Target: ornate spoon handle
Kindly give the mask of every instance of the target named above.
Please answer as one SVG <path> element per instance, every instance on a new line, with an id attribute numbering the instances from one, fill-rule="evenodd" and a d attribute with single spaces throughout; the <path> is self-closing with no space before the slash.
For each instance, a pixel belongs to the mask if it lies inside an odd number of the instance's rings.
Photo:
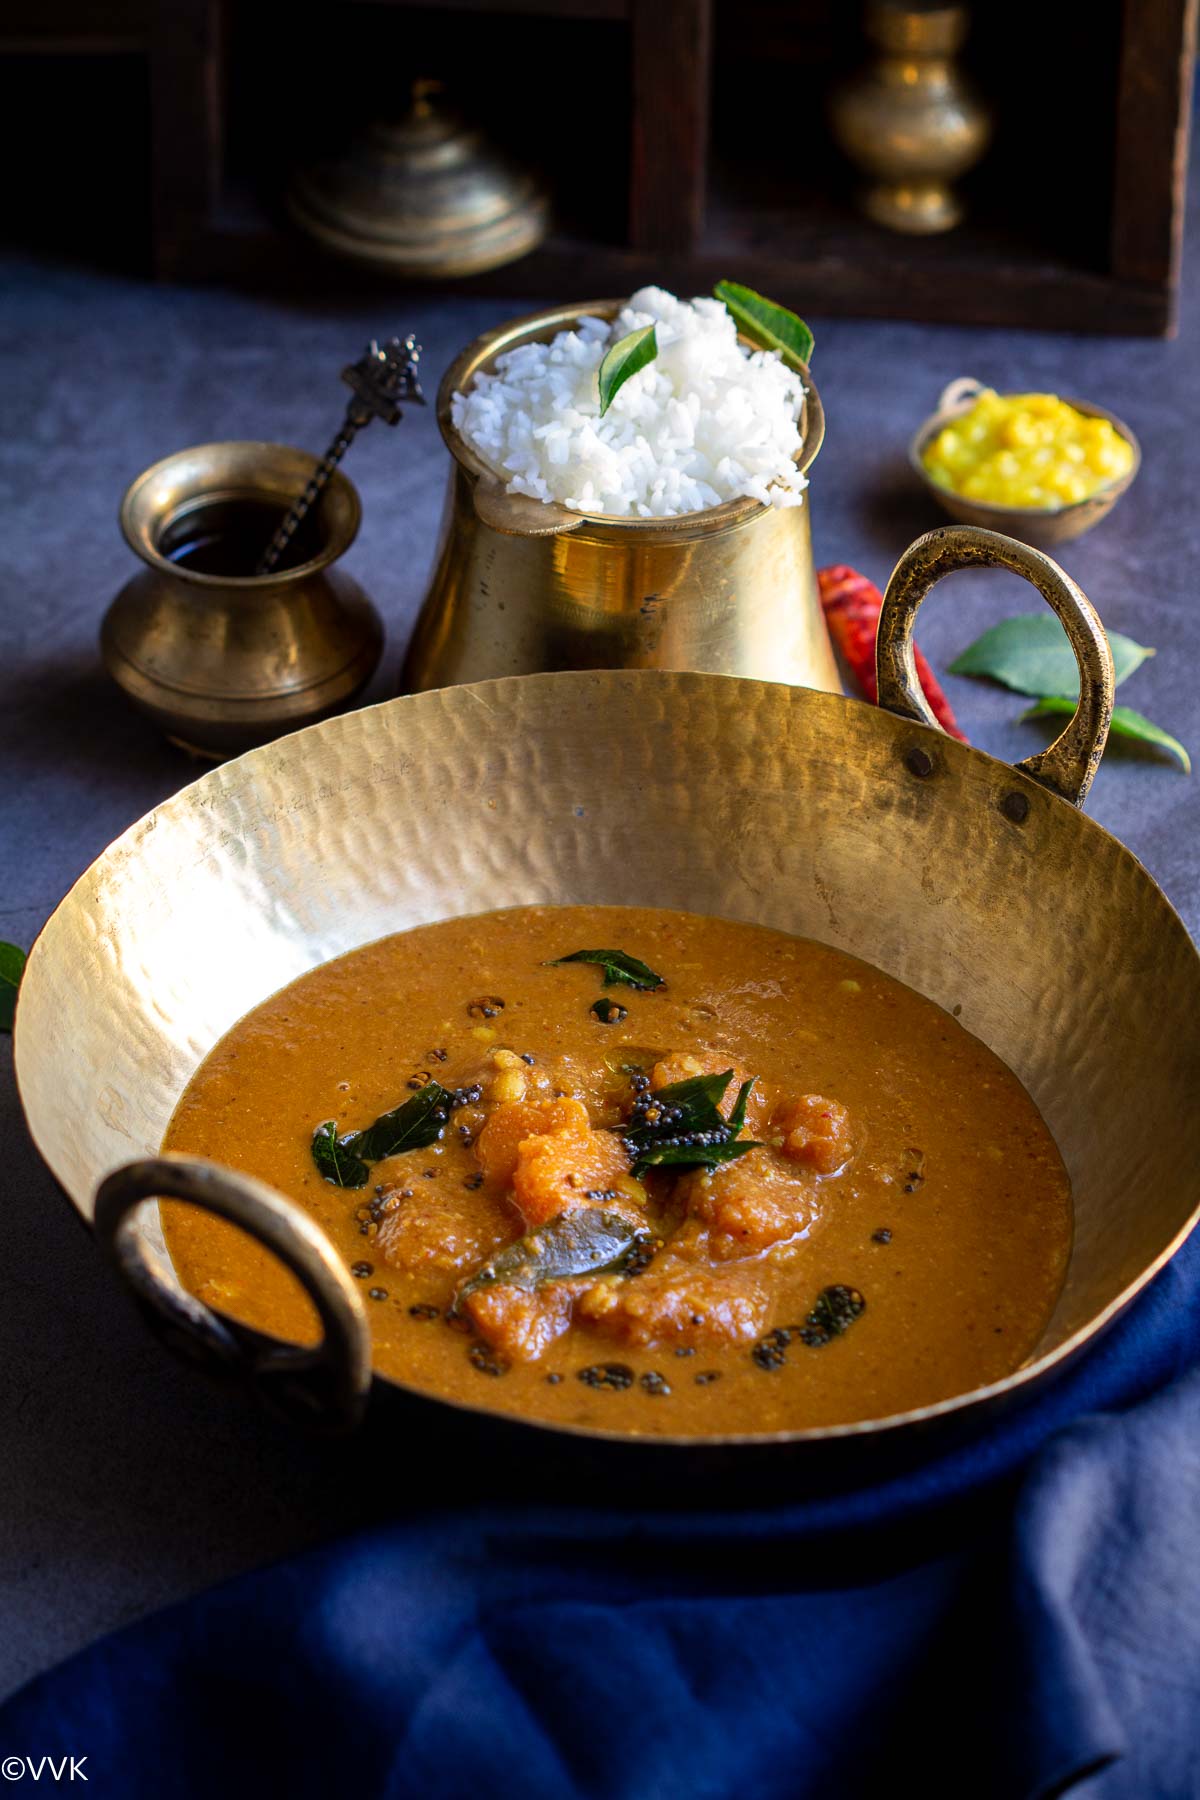
<path id="1" fill-rule="evenodd" d="M 272 573 L 296 532 L 320 496 L 358 432 L 378 416 L 392 427 L 402 419 L 400 400 L 426 404 L 417 378 L 421 348 L 411 333 L 403 340 L 392 338 L 382 347 L 373 339 L 361 360 L 342 370 L 342 378 L 354 389 L 342 424 L 310 480 L 281 523 L 255 569 L 257 577 Z"/>

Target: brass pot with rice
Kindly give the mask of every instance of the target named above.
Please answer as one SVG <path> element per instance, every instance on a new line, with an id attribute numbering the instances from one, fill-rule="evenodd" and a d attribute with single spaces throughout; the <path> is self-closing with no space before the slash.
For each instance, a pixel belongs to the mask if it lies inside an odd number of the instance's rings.
<path id="1" fill-rule="evenodd" d="M 700 403 L 684 369 L 673 371 L 670 399 L 657 403 L 649 391 L 673 352 L 665 340 L 657 361 L 616 397 L 612 416 L 634 442 L 599 446 L 614 479 L 588 484 L 587 444 L 610 434 L 595 412 L 595 372 L 600 353 L 635 321 L 657 318 L 663 341 L 677 319 L 703 350 L 724 313 L 717 301 L 683 304 L 656 290 L 644 290 L 627 301 L 608 300 L 548 310 L 509 322 L 477 339 L 453 361 L 439 387 L 436 417 L 453 461 L 433 576 L 406 659 L 401 686 L 409 691 L 554 669 L 615 667 L 689 669 L 786 681 L 837 693 L 841 687 L 817 596 L 806 480 L 824 437 L 824 413 L 807 362 L 793 359 L 788 442 L 775 459 L 775 480 L 739 468 L 720 487 L 712 485 L 719 455 L 677 450 L 662 426 L 667 407 L 692 404 L 692 422 L 675 415 L 686 440 Z M 504 397 L 506 380 L 512 380 L 512 410 L 521 410 L 554 357 L 573 353 L 582 359 L 571 370 L 582 400 L 577 424 L 554 448 L 552 411 L 531 433 L 543 452 L 518 451 L 515 469 L 512 438 L 492 444 L 476 429 L 488 388 Z M 773 372 L 756 368 L 762 347 L 727 324 L 718 359 L 737 345 L 745 378 L 769 384 Z M 681 481 L 681 491 L 653 492 L 654 482 L 670 483 L 689 458 L 703 466 L 708 479 Z M 622 460 L 640 456 L 647 467 L 640 482 L 624 479 Z M 725 447 L 737 455 L 736 432 Z"/>

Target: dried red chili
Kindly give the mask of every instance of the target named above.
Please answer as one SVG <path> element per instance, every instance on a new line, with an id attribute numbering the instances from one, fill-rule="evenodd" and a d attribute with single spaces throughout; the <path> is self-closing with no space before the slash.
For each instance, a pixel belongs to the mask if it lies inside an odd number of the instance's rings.
<path id="1" fill-rule="evenodd" d="M 817 571 L 818 588 L 826 622 L 836 646 L 869 701 L 877 702 L 875 643 L 882 596 L 874 584 L 847 565 L 833 565 Z M 942 689 L 922 652 L 915 649 L 916 665 L 922 688 L 939 723 L 950 735 L 967 742 Z"/>

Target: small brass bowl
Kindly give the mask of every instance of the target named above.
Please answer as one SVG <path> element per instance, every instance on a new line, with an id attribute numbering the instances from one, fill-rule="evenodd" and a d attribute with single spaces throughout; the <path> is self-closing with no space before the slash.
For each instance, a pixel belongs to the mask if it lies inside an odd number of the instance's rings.
<path id="1" fill-rule="evenodd" d="M 993 529 L 1045 550 L 1078 537 L 1105 517 L 1132 483 L 1141 466 L 1141 449 L 1135 434 L 1120 418 L 1102 407 L 1065 396 L 1059 396 L 1082 415 L 1106 419 L 1133 450 L 1133 461 L 1127 473 L 1113 479 L 1088 498 L 1053 508 L 1009 506 L 976 500 L 944 487 L 931 478 L 922 461 L 925 450 L 943 428 L 968 412 L 984 389 L 980 382 L 962 377 L 944 388 L 937 409 L 914 434 L 909 446 L 909 461 L 924 485 L 946 513 L 959 522 Z"/>

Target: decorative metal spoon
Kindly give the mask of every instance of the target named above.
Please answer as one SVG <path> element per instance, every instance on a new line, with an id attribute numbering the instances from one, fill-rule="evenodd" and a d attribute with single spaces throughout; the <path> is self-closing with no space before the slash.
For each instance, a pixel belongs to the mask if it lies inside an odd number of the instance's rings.
<path id="1" fill-rule="evenodd" d="M 411 333 L 404 339 L 393 338 L 381 347 L 374 339 L 361 359 L 343 369 L 342 378 L 354 390 L 341 427 L 304 490 L 287 513 L 254 571 L 258 577 L 273 572 L 291 539 L 323 491 L 357 433 L 377 417 L 394 427 L 403 417 L 399 401 L 426 403 L 417 377 L 421 348 Z"/>

